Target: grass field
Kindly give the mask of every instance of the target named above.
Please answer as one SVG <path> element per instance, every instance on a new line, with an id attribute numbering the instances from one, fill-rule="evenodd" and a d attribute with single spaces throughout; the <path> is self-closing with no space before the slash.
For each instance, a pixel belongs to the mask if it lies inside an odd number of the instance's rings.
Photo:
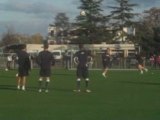
<path id="1" fill-rule="evenodd" d="M 26 91 L 20 91 L 16 90 L 16 82 L 15 77 L 16 71 L 8 71 L 0 70 L 0 120 L 160 120 L 160 70 L 153 70 L 143 74 L 144 75 L 140 75 L 138 71 L 110 71 L 109 76 L 105 80 L 101 75 L 101 71 L 90 71 L 90 76 L 91 82 L 90 87 L 93 93 L 87 93 L 83 92 L 77 93 L 73 92 L 73 89 L 75 89 L 75 71 L 69 71 L 60 69 L 58 70 L 53 70 L 52 80 L 51 80 L 49 93 L 44 93 L 46 92 L 39 93 L 37 88 L 38 84 L 38 70 L 32 70 L 28 78 Z M 82 90 L 84 87 L 84 82 L 82 82 Z"/>

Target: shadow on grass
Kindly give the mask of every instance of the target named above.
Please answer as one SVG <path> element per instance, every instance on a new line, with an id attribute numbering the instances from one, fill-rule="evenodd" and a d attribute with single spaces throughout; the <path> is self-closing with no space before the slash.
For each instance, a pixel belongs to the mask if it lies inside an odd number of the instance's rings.
<path id="1" fill-rule="evenodd" d="M 16 85 L 0 85 L 0 90 L 17 90 L 17 89 Z M 27 91 L 34 91 L 38 88 L 36 87 L 27 87 L 27 89 L 26 87 Z"/>
<path id="2" fill-rule="evenodd" d="M 69 73 L 53 73 L 53 76 L 73 76 L 73 74 Z"/>
<path id="3" fill-rule="evenodd" d="M 52 91 L 61 92 L 72 92 L 74 90 L 65 88 L 59 88 L 49 87 L 48 90 L 52 92 Z M 29 86 L 28 88 L 27 86 L 27 91 L 34 92 L 38 92 L 39 89 L 38 86 Z M 43 87 L 42 90 L 43 91 L 46 89 Z"/>
<path id="4" fill-rule="evenodd" d="M 0 90 L 17 90 L 15 86 L 16 85 L 0 85 Z"/>
<path id="5" fill-rule="evenodd" d="M 61 88 L 53 88 L 50 90 L 54 91 L 65 92 L 73 92 L 73 89 Z"/>
<path id="6" fill-rule="evenodd" d="M 134 81 L 136 82 L 130 81 L 116 81 L 120 83 L 133 84 L 146 85 L 160 85 L 160 83 L 147 82 L 140 82 Z"/>
<path id="7" fill-rule="evenodd" d="M 18 90 L 17 89 L 16 85 L 0 85 L 0 90 L 4 90 L 11 91 L 20 91 Z M 73 90 L 72 89 L 62 88 L 55 88 L 51 87 L 53 88 L 49 88 L 49 91 L 53 91 L 66 92 L 73 92 Z M 26 89 L 26 91 L 33 92 L 38 92 L 38 86 L 27 86 Z M 44 90 L 44 89 L 43 88 L 43 90 Z"/>

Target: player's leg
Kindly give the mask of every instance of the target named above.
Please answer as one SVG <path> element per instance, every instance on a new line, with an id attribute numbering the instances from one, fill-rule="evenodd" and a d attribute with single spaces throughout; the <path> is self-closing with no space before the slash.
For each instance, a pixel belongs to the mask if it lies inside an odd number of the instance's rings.
<path id="1" fill-rule="evenodd" d="M 103 67 L 102 72 L 102 76 L 106 77 L 105 76 L 105 63 L 102 63 Z"/>
<path id="2" fill-rule="evenodd" d="M 17 86 L 18 91 L 21 87 L 22 83 L 22 78 L 23 72 L 21 68 L 18 68 L 18 73 L 16 74 Z"/>
<path id="3" fill-rule="evenodd" d="M 38 84 L 39 84 L 38 89 L 39 92 L 42 92 L 42 87 L 43 77 L 39 77 Z"/>
<path id="4" fill-rule="evenodd" d="M 142 69 L 147 72 L 148 72 L 148 70 L 145 66 L 145 64 L 142 64 Z"/>
<path id="5" fill-rule="evenodd" d="M 22 68 L 22 74 L 21 72 L 22 80 L 22 90 L 25 91 L 26 89 L 26 81 L 27 77 L 29 74 L 29 70 L 28 70 L 24 68 Z"/>
<path id="6" fill-rule="evenodd" d="M 12 69 L 11 68 L 11 61 L 8 61 L 8 70 Z"/>
<path id="7" fill-rule="evenodd" d="M 47 68 L 44 73 L 45 79 L 46 79 L 45 84 L 45 92 L 48 92 L 48 87 L 50 82 L 51 70 L 50 68 Z"/>
<path id="8" fill-rule="evenodd" d="M 17 88 L 19 91 L 21 84 L 21 77 L 20 76 L 16 76 L 17 82 Z"/>
<path id="9" fill-rule="evenodd" d="M 26 87 L 26 76 L 22 76 L 22 90 L 25 91 Z"/>
<path id="10" fill-rule="evenodd" d="M 45 73 L 46 75 L 45 71 L 46 73 L 45 69 L 41 68 L 40 67 L 39 76 L 40 76 L 38 82 L 38 91 L 41 92 L 42 92 L 43 81 L 45 78 Z"/>
<path id="11" fill-rule="evenodd" d="M 85 80 L 85 85 L 86 89 L 85 87 L 86 91 L 87 92 L 91 92 L 91 90 L 89 88 L 89 72 L 87 67 L 86 66 L 83 70 L 83 77 Z"/>
<path id="12" fill-rule="evenodd" d="M 143 67 L 143 70 L 147 72 L 148 72 L 148 69 L 145 67 Z"/>
<path id="13" fill-rule="evenodd" d="M 103 70 L 102 74 L 106 79 L 107 71 L 108 73 L 108 68 L 106 66 Z"/>
<path id="14" fill-rule="evenodd" d="M 76 83 L 76 90 L 73 91 L 80 92 L 81 90 L 80 89 L 81 85 L 81 81 L 82 71 L 80 67 L 78 67 L 76 73 L 77 78 Z"/>
<path id="15" fill-rule="evenodd" d="M 77 78 L 76 83 L 76 90 L 73 90 L 78 92 L 82 91 L 80 90 L 81 88 L 81 78 Z"/>
<path id="16" fill-rule="evenodd" d="M 7 62 L 9 61 L 6 61 L 6 65 L 5 68 L 6 66 L 5 71 L 8 71 L 8 63 Z"/>
<path id="17" fill-rule="evenodd" d="M 143 74 L 143 66 L 140 64 L 138 64 L 138 68 L 141 74 Z"/>
<path id="18" fill-rule="evenodd" d="M 103 63 L 103 68 L 102 77 L 103 75 L 106 79 L 106 76 L 108 71 L 108 67 L 107 63 Z"/>
<path id="19" fill-rule="evenodd" d="M 48 92 L 48 86 L 50 81 L 50 77 L 46 77 L 45 88 L 45 92 Z"/>

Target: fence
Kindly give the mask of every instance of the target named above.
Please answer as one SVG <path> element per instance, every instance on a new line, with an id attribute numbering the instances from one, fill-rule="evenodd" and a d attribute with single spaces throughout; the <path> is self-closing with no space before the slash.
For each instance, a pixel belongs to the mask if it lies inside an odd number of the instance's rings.
<path id="1" fill-rule="evenodd" d="M 119 53 L 117 53 L 111 56 L 111 60 L 110 69 L 116 69 L 114 70 L 124 69 L 122 70 L 129 69 L 136 69 L 137 65 L 137 61 L 135 57 L 125 57 L 124 59 L 123 54 Z M 94 60 L 90 62 L 89 67 L 91 69 L 101 69 L 103 68 L 102 64 L 102 60 L 101 57 L 103 52 L 99 51 L 95 52 L 94 51 L 93 59 Z M 73 61 L 73 56 L 71 56 L 71 63 L 70 61 L 71 65 L 70 68 L 72 69 L 76 68 L 76 66 L 74 62 Z"/>
<path id="2" fill-rule="evenodd" d="M 128 69 L 132 70 L 137 68 L 137 62 L 136 58 L 132 55 L 124 58 L 122 54 L 121 53 L 117 53 L 112 55 L 112 59 L 110 67 L 110 69 L 119 70 L 128 70 Z M 54 67 L 55 69 L 58 68 L 75 69 L 76 67 L 75 63 L 73 61 L 73 57 L 76 50 L 71 52 L 67 55 L 66 56 L 63 52 L 63 58 L 59 60 L 57 60 Z M 18 65 L 17 66 L 16 54 L 14 53 L 2 53 L 4 54 L 0 54 L 0 69 L 5 69 L 7 66 L 7 58 L 8 56 L 12 56 L 12 61 L 10 63 L 10 68 L 13 69 L 17 69 Z M 101 56 L 103 52 L 101 51 L 92 51 L 94 58 L 93 56 L 93 61 L 89 63 L 89 68 L 94 70 L 98 69 L 102 69 L 102 61 Z M 32 69 L 33 68 L 38 68 L 36 61 L 37 54 L 32 54 L 34 53 L 30 54 L 31 62 Z M 145 63 L 147 67 L 154 68 L 159 68 L 159 66 L 155 64 L 153 67 L 153 65 L 151 66 L 150 62 L 147 58 Z"/>

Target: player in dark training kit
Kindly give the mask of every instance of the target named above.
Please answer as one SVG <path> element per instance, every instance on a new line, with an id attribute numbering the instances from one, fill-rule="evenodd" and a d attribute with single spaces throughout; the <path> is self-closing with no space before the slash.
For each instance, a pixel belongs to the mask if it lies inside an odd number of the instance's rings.
<path id="1" fill-rule="evenodd" d="M 82 44 L 80 44 L 79 47 L 80 50 L 77 52 L 76 53 L 74 57 L 74 61 L 77 65 L 77 69 L 76 73 L 77 77 L 77 90 L 73 90 L 78 92 L 82 91 L 80 89 L 80 83 L 82 78 L 85 79 L 86 91 L 87 92 L 92 92 L 88 89 L 89 79 L 89 74 L 88 67 L 89 63 L 92 59 L 90 52 L 88 52 L 88 51 L 84 49 Z"/>
<path id="2" fill-rule="evenodd" d="M 54 63 L 54 58 L 51 52 L 48 51 L 48 46 L 49 48 L 48 44 L 44 44 L 44 50 L 40 52 L 37 58 L 37 62 L 40 67 L 39 76 L 40 74 L 39 83 L 39 92 L 42 92 L 42 81 L 45 80 L 45 92 L 48 92 L 48 85 L 50 81 L 51 72 L 51 68 Z"/>
<path id="3" fill-rule="evenodd" d="M 103 54 L 102 52 L 102 58 L 103 70 L 102 75 L 106 78 L 107 73 L 109 68 L 111 64 L 111 59 L 110 50 L 108 47 Z"/>
<path id="4" fill-rule="evenodd" d="M 20 88 L 22 85 L 22 90 L 25 91 L 26 87 L 26 76 L 30 75 L 29 74 L 29 70 L 31 69 L 31 65 L 29 57 L 29 55 L 26 51 L 26 45 L 23 45 L 20 51 L 17 52 L 18 62 L 18 74 L 16 75 L 17 77 L 17 89 L 21 89 Z"/>

